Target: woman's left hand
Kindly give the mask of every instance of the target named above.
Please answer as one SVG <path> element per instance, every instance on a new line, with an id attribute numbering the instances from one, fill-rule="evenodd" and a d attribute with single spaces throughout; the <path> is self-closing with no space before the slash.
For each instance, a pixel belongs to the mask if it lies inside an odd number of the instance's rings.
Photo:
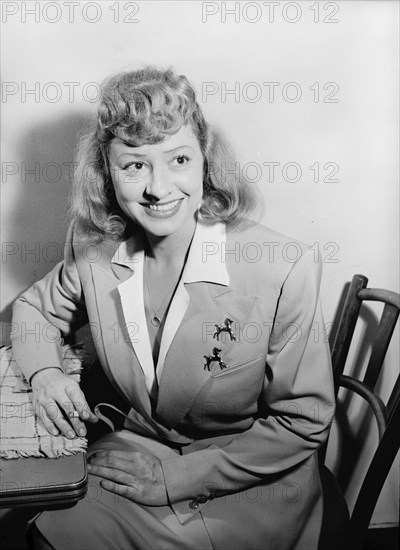
<path id="1" fill-rule="evenodd" d="M 168 499 L 160 460 L 154 456 L 137 452 L 110 450 L 112 451 L 100 451 L 96 453 L 89 459 L 88 468 L 89 473 L 105 478 L 100 483 L 103 488 L 141 504 L 148 505 L 164 505 L 168 504 Z"/>

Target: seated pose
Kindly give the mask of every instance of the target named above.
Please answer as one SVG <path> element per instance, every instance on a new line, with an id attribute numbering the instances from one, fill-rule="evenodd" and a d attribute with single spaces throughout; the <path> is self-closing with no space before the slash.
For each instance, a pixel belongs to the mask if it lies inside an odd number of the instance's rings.
<path id="1" fill-rule="evenodd" d="M 253 188 L 230 169 L 236 162 L 221 134 L 206 123 L 189 80 L 171 70 L 146 69 L 118 74 L 104 82 L 96 122 L 81 144 L 64 260 L 15 301 L 13 322 L 43 327 L 42 335 L 54 326 L 59 338 L 45 338 L 34 344 L 15 334 L 12 341 L 15 359 L 31 384 L 37 413 L 49 432 L 73 437 L 87 433 L 84 422 L 96 419 L 78 385 L 62 372 L 61 340 L 89 322 L 99 362 L 110 382 L 130 405 L 123 429 L 107 434 L 88 448 L 89 494 L 72 508 L 41 512 L 29 526 L 34 548 L 64 550 L 295 549 L 317 549 L 322 516 L 322 499 L 316 451 L 326 439 L 334 401 L 329 349 L 325 339 L 319 300 L 321 264 L 313 249 L 251 220 L 258 202 Z M 69 423 L 62 412 L 77 411 Z"/>

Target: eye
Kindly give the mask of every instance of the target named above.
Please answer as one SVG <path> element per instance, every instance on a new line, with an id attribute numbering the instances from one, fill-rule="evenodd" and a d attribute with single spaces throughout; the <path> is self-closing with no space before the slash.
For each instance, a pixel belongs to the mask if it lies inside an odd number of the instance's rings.
<path id="1" fill-rule="evenodd" d="M 173 159 L 174 162 L 179 165 L 183 165 L 190 161 L 190 159 L 188 156 L 184 155 L 179 155 Z"/>
<path id="2" fill-rule="evenodd" d="M 130 162 L 123 167 L 123 170 L 125 170 L 132 167 L 135 170 L 139 171 L 144 167 L 144 163 L 140 162 Z"/>

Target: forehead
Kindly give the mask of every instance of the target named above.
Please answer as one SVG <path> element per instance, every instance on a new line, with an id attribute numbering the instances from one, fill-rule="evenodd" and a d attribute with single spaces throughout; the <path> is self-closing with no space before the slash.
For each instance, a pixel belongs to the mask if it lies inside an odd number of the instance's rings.
<path id="1" fill-rule="evenodd" d="M 111 142 L 110 147 L 110 156 L 114 157 L 114 154 L 118 156 L 124 153 L 133 153 L 139 155 L 148 155 L 165 153 L 177 148 L 186 146 L 196 150 L 200 150 L 200 146 L 197 138 L 190 125 L 184 125 L 179 131 L 172 135 L 168 136 L 161 142 L 154 144 L 146 144 L 135 147 L 128 145 L 118 138 L 114 138 Z"/>

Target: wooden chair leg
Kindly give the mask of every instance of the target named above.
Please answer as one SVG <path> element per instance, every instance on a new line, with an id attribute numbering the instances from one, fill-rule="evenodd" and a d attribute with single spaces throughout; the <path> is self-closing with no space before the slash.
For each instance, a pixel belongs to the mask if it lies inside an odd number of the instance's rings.
<path id="1" fill-rule="evenodd" d="M 381 491 L 389 470 L 396 456 L 400 442 L 400 432 L 399 428 L 400 418 L 400 404 L 399 401 L 391 417 L 379 447 L 371 463 L 358 496 L 351 518 L 348 542 L 348 547 L 352 550 L 362 550 L 366 539 L 369 524 L 378 498 Z M 393 442 L 397 441 L 397 447 Z"/>

